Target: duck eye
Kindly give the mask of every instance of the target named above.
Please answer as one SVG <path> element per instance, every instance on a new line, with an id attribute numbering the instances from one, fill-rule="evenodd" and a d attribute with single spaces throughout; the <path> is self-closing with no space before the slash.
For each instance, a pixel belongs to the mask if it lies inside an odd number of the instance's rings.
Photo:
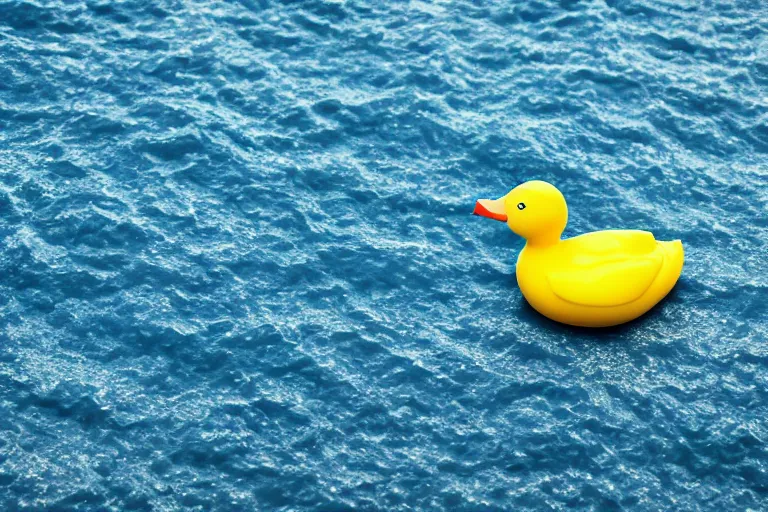
<path id="1" fill-rule="evenodd" d="M 524 210 L 526 207 L 526 206 L 523 202 L 517 204 L 517 208 L 520 210 Z"/>

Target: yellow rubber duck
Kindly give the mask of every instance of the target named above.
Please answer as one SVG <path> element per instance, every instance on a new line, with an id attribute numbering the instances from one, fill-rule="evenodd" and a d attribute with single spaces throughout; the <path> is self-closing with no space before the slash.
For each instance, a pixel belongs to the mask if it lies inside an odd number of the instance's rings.
<path id="1" fill-rule="evenodd" d="M 668 294 L 680 276 L 684 260 L 682 241 L 656 241 L 652 233 L 638 230 L 608 230 L 589 233 L 563 240 L 561 235 L 567 223 L 568 211 L 564 196 L 555 186 L 543 181 L 529 181 L 518 186 L 506 195 L 496 200 L 482 199 L 476 202 L 474 214 L 506 222 L 511 230 L 526 239 L 527 243 L 519 255 L 516 268 L 517 281 L 524 296 L 534 309 L 553 320 L 574 326 L 605 327 L 624 323 L 643 315 Z"/>

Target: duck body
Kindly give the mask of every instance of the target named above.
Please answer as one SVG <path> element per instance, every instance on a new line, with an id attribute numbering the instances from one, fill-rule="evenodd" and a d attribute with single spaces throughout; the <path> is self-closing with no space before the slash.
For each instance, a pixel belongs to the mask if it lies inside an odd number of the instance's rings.
<path id="1" fill-rule="evenodd" d="M 499 200 L 479 200 L 475 209 L 476 214 L 508 222 L 509 228 L 528 239 L 518 258 L 516 269 L 517 281 L 524 296 L 534 309 L 553 320 L 571 325 L 589 327 L 604 327 L 618 325 L 637 318 L 649 310 L 669 293 L 680 276 L 685 258 L 681 241 L 657 241 L 650 232 L 637 230 L 612 230 L 593 232 L 563 240 L 559 239 L 567 221 L 567 207 L 561 193 L 552 185 L 539 181 L 524 183 Z"/>
<path id="2" fill-rule="evenodd" d="M 631 230 L 610 230 L 590 233 L 564 240 L 547 247 L 526 246 L 519 255 L 516 270 L 517 281 L 524 296 L 533 308 L 551 319 L 571 325 L 590 327 L 603 327 L 617 325 L 635 319 L 649 310 L 670 292 L 680 275 L 684 260 L 682 243 L 678 240 L 670 242 L 658 242 L 650 232 Z"/>

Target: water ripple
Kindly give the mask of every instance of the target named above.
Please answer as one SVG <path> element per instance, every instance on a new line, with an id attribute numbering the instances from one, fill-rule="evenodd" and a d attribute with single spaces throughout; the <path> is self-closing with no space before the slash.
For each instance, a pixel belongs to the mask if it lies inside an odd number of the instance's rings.
<path id="1" fill-rule="evenodd" d="M 762 509 L 768 497 L 766 247 L 768 122 L 765 8 L 761 2 L 529 1 L 510 6 L 483 2 L 205 2 L 181 0 L 70 3 L 0 0 L 0 271 L 0 386 L 5 414 L 0 419 L 0 507 L 9 510 L 297 510 Z M 522 242 L 500 227 L 468 216 L 475 197 L 499 195 L 528 178 L 553 181 L 565 192 L 572 213 L 566 236 L 594 229 L 636 227 L 685 242 L 687 260 L 682 280 L 664 303 L 638 322 L 599 333 L 562 326 L 542 318 L 524 302 L 514 282 L 514 260 Z"/>

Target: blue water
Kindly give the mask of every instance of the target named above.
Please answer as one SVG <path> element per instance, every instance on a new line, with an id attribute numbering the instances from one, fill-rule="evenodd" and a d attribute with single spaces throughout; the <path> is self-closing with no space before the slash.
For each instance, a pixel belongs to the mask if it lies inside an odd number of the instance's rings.
<path id="1" fill-rule="evenodd" d="M 768 6 L 763 0 L 450 2 L 363 1 L 0 0 L 0 510 L 488 511 L 499 510 L 767 510 L 768 500 Z M 569 236 L 609 227 L 647 229 L 659 239 L 683 239 L 687 259 L 681 280 L 669 297 L 645 317 L 624 327 L 598 332 L 561 326 L 539 316 L 522 299 L 513 274 L 521 241 L 500 223 L 469 215 L 477 197 L 496 197 L 529 178 L 556 183 L 570 203 Z"/>

